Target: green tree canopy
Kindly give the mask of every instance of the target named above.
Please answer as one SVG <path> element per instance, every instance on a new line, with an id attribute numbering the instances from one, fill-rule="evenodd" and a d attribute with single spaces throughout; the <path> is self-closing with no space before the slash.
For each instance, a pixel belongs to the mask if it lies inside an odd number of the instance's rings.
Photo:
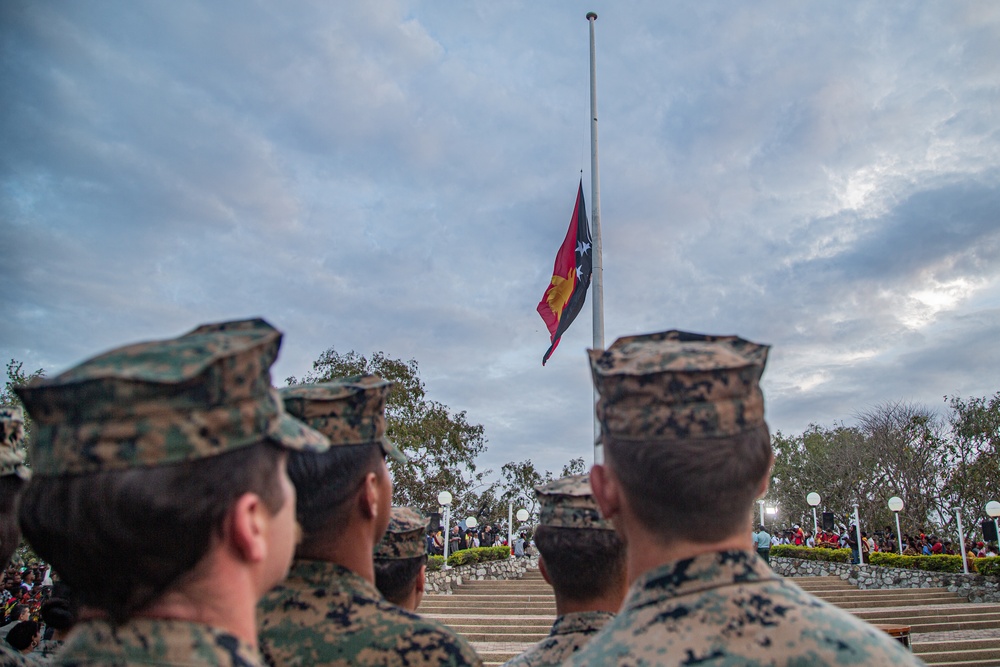
<path id="1" fill-rule="evenodd" d="M 0 405 L 24 407 L 21 401 L 14 391 L 15 387 L 27 385 L 36 378 L 44 376 L 44 371 L 39 369 L 30 374 L 23 371 L 23 362 L 11 359 L 6 366 L 7 379 L 0 393 Z M 24 437 L 22 447 L 26 450 L 31 439 L 32 427 L 32 420 L 25 410 Z"/>
<path id="2" fill-rule="evenodd" d="M 486 485 L 483 479 L 490 471 L 476 472 L 476 457 L 487 449 L 483 426 L 469 422 L 465 411 L 453 412 L 445 405 L 427 398 L 425 386 L 419 377 L 417 360 L 405 361 L 391 357 L 380 351 L 370 356 L 360 355 L 353 350 L 343 355 L 331 347 L 314 362 L 312 371 L 300 380 L 294 377 L 287 378 L 287 384 L 322 382 L 337 378 L 371 373 L 393 382 L 386 406 L 387 436 L 409 457 L 409 464 L 402 465 L 390 460 L 389 464 L 394 483 L 393 504 L 414 506 L 427 513 L 438 511 L 437 494 L 446 490 L 453 495 L 452 516 L 457 519 L 476 514 L 484 499 L 477 491 Z"/>

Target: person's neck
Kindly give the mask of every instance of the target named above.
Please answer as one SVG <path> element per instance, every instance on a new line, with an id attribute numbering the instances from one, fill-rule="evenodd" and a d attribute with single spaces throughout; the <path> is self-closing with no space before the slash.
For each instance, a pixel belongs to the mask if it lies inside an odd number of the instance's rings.
<path id="1" fill-rule="evenodd" d="M 595 612 L 604 612 L 617 613 L 620 609 L 626 588 L 624 581 L 622 586 L 599 596 L 585 601 L 578 601 L 568 599 L 558 593 L 555 594 L 557 615 L 561 616 L 570 613 Z"/>
<path id="2" fill-rule="evenodd" d="M 169 591 L 152 604 L 135 614 L 138 618 L 145 618 L 186 621 L 212 627 L 230 633 L 253 647 L 257 647 L 256 605 L 258 597 L 255 583 L 246 572 L 232 571 L 227 574 L 211 574 L 191 580 L 173 590 Z"/>
<path id="3" fill-rule="evenodd" d="M 373 551 L 376 544 L 374 537 L 374 528 L 371 522 L 352 521 L 341 530 L 334 529 L 324 531 L 324 535 L 306 539 L 297 550 L 295 555 L 296 559 L 315 560 L 334 563 L 343 567 L 360 576 L 373 585 L 375 581 Z"/>
<path id="4" fill-rule="evenodd" d="M 750 537 L 745 528 L 741 526 L 738 532 L 722 540 L 711 542 L 696 542 L 680 539 L 675 539 L 667 542 L 640 527 L 629 530 L 627 551 L 628 579 L 630 584 L 647 572 L 667 564 L 709 553 L 733 550 L 753 550 Z"/>

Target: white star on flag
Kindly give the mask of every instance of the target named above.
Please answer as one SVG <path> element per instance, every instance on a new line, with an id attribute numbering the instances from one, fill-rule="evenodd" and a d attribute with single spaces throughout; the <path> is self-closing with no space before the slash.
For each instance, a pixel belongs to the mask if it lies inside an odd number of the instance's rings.
<path id="1" fill-rule="evenodd" d="M 582 255 L 587 253 L 591 246 L 589 243 L 583 242 L 578 242 L 576 250 L 577 253 Z"/>

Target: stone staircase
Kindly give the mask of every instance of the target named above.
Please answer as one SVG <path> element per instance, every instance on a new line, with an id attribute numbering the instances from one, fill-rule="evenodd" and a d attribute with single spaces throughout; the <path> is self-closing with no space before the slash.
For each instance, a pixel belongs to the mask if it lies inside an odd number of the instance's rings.
<path id="1" fill-rule="evenodd" d="M 860 590 L 837 577 L 798 577 L 793 580 L 805 590 L 874 624 L 910 626 L 912 649 L 922 660 L 937 667 L 973 667 L 1000 666 L 1000 604 L 967 603 L 954 593 L 938 588 L 875 590 Z M 500 665 L 546 636 L 555 617 L 555 604 L 552 592 L 537 570 L 529 570 L 523 579 L 502 581 L 470 581 L 459 586 L 453 595 L 426 595 L 418 611 L 423 615 L 446 624 L 469 640 L 487 665 Z"/>

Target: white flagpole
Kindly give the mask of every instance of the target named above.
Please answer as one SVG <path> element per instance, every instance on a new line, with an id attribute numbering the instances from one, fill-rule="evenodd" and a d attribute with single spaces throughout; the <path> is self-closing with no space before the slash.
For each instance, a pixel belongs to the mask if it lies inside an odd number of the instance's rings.
<path id="1" fill-rule="evenodd" d="M 592 154 L 591 158 L 592 192 L 591 200 L 592 206 L 592 291 L 593 313 L 593 348 L 599 350 L 604 350 L 603 283 L 602 244 L 600 220 L 600 198 L 598 152 L 598 128 L 596 78 L 595 33 L 594 24 L 598 15 L 590 11 L 586 16 L 590 27 L 590 80 L 591 102 L 591 140 Z M 600 443 L 601 428 L 595 412 L 594 417 L 594 464 L 603 463 L 603 453 Z M 594 400 L 595 406 L 599 396 L 595 385 L 594 392 Z"/>

